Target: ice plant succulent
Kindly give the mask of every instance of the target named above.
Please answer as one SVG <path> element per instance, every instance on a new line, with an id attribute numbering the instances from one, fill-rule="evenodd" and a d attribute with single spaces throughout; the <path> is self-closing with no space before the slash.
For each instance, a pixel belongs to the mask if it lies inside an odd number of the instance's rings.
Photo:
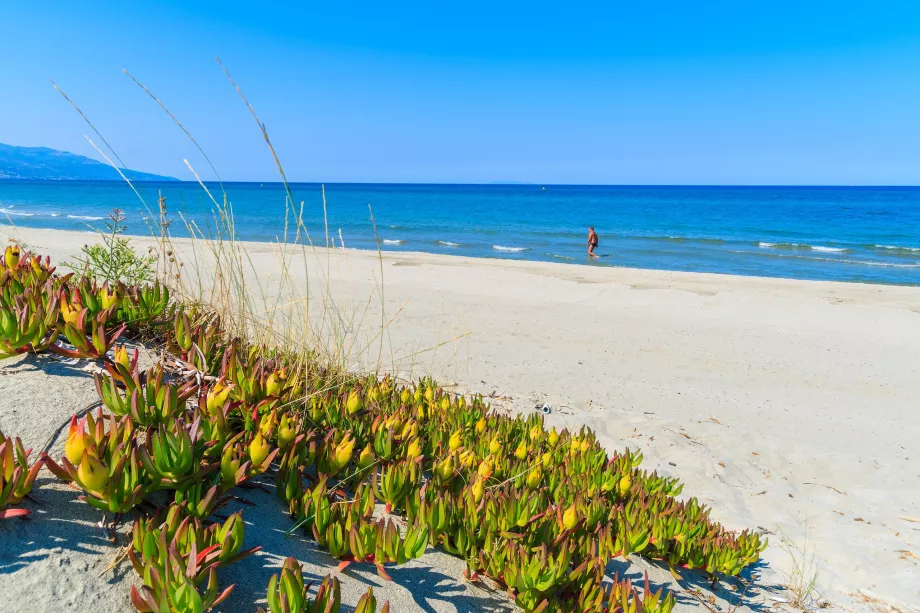
<path id="1" fill-rule="evenodd" d="M 219 526 L 205 522 L 230 497 L 230 489 L 267 470 L 278 456 L 277 490 L 297 523 L 342 564 L 373 563 L 382 577 L 388 577 L 384 564 L 401 564 L 423 554 L 429 543 L 463 560 L 470 580 L 485 575 L 504 586 L 524 611 L 670 613 L 674 596 L 603 579 L 608 559 L 639 554 L 678 568 L 697 568 L 714 575 L 735 575 L 758 558 L 766 543 L 758 533 L 725 531 L 696 499 L 677 500 L 681 482 L 641 469 L 641 453 L 608 453 L 590 430 L 547 430 L 542 414 L 508 416 L 492 411 L 485 399 L 448 393 L 429 378 L 406 387 L 372 376 L 342 376 L 311 357 L 236 341 L 207 308 L 171 305 L 165 285 L 115 286 L 57 276 L 49 262 L 9 248 L 0 263 L 0 355 L 44 351 L 101 360 L 107 371 L 95 377 L 101 401 L 111 415 L 73 419 L 60 464 L 46 460 L 52 472 L 84 489 L 86 502 L 105 510 L 123 514 L 157 490 L 169 489 L 174 502 L 163 517 L 137 521 L 132 559 L 145 584 L 131 595 L 141 611 L 201 611 L 220 602 L 228 592 L 217 590 L 217 568 L 236 559 L 243 538 L 239 515 Z M 327 579 L 311 602 L 296 562 L 287 562 L 268 591 L 270 611 L 337 611 L 337 582 Z M 144 373 L 137 369 L 137 357 L 114 343 L 127 326 L 165 341 L 169 359 Z M 32 470 L 14 444 L 0 440 L 3 505 L 19 497 Z M 380 504 L 407 517 L 402 535 L 390 517 L 374 518 L 374 508 Z M 357 609 L 369 613 L 377 606 L 368 593 Z M 165 316 L 173 323 L 170 331 L 157 327 Z"/>
<path id="2" fill-rule="evenodd" d="M 137 433 L 127 416 L 117 420 L 114 415 L 106 419 L 101 410 L 95 420 L 90 413 L 84 420 L 72 420 L 64 457 L 59 464 L 43 454 L 46 465 L 56 476 L 79 486 L 87 494 L 81 498 L 98 509 L 115 513 L 125 513 L 142 501 L 146 494 L 155 489 L 156 485 L 147 474 L 137 456 Z"/>
<path id="3" fill-rule="evenodd" d="M 266 597 L 268 609 L 260 609 L 260 613 L 344 613 L 341 607 L 341 589 L 337 578 L 327 575 L 318 587 L 316 597 L 311 600 L 309 593 L 310 583 L 304 583 L 301 565 L 291 556 L 284 560 L 280 573 L 275 574 L 270 578 Z M 354 613 L 377 613 L 376 599 L 373 594 L 373 588 L 368 588 L 367 592 L 361 597 L 354 609 Z M 389 602 L 385 601 L 378 613 L 389 613 Z"/>
<path id="4" fill-rule="evenodd" d="M 38 472 L 44 463 L 42 459 L 30 466 L 28 460 L 32 449 L 25 449 L 19 437 L 6 437 L 0 430 L 0 519 L 29 515 L 30 511 L 23 509 L 17 509 L 5 508 L 19 503 L 28 495 L 32 488 Z"/>
<path id="5" fill-rule="evenodd" d="M 131 600 L 137 610 L 143 613 L 195 613 L 211 609 L 225 600 L 234 589 L 232 585 L 219 592 L 217 570 L 220 566 L 233 563 L 257 551 L 260 547 L 243 550 L 244 528 L 239 513 L 233 514 L 222 524 L 212 524 L 206 527 L 196 518 L 185 516 L 181 507 L 170 506 L 164 518 L 159 515 L 148 520 L 140 519 L 134 523 L 132 545 L 128 550 L 128 555 L 143 584 L 141 588 L 132 587 Z"/>

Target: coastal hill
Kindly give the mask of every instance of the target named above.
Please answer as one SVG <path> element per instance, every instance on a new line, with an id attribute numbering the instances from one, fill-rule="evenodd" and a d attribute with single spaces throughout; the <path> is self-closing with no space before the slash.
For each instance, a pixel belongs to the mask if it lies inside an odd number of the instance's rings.
<path id="1" fill-rule="evenodd" d="M 26 147 L 7 145 L 0 142 L 0 180 L 51 180 L 118 181 L 123 180 L 117 171 L 109 165 L 84 156 L 44 147 Z M 133 181 L 177 181 L 176 178 L 123 169 L 124 174 Z"/>

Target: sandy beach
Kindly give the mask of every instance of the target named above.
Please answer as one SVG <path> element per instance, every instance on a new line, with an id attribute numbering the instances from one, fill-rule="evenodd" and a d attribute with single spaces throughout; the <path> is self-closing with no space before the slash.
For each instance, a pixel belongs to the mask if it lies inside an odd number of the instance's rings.
<path id="1" fill-rule="evenodd" d="M 394 370 L 405 377 L 431 375 L 461 391 L 493 396 L 493 404 L 516 411 L 532 411 L 537 404 L 550 403 L 549 425 L 593 428 L 608 449 L 639 448 L 644 454 L 646 467 L 685 481 L 684 495 L 694 495 L 712 507 L 712 517 L 730 527 L 760 529 L 770 537 L 762 574 L 778 585 L 793 568 L 789 547 L 814 556 L 822 596 L 843 609 L 866 610 L 887 604 L 905 610 L 920 610 L 920 412 L 920 288 L 775 279 L 403 253 L 316 249 L 290 258 L 289 278 L 310 281 L 312 293 L 327 285 L 342 313 L 352 314 L 340 323 L 354 341 L 354 366 Z M 97 237 L 84 233 L 5 227 L 0 228 L 2 240 L 14 239 L 60 262 Z M 278 246 L 248 242 L 252 268 L 247 275 L 264 281 L 269 302 L 281 270 Z M 187 270 L 209 268 L 209 255 L 200 253 L 196 262 L 190 242 L 179 239 L 173 242 Z M 4 407 L 0 425 L 13 431 L 16 418 Z M 135 239 L 139 249 L 154 243 L 149 239 Z"/>

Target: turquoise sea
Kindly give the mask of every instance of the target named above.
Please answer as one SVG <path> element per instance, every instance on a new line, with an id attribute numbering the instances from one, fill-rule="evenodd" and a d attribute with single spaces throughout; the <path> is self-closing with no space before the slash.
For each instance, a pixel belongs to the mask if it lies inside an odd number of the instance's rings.
<path id="1" fill-rule="evenodd" d="M 330 233 L 339 244 L 339 230 L 347 248 L 419 251 L 477 257 L 550 261 L 593 266 L 615 266 L 825 280 L 920 285 L 920 187 L 699 187 L 474 185 L 329 184 L 325 186 Z M 105 216 L 114 208 L 125 210 L 129 233 L 148 234 L 145 205 L 126 184 L 111 182 L 7 182 L 0 182 L 0 222 L 32 227 L 86 230 L 103 227 Z M 232 205 L 239 239 L 264 241 L 284 238 L 286 204 L 284 187 L 276 183 L 208 183 L 208 189 L 220 201 L 224 192 Z M 174 235 L 188 234 L 182 219 L 191 220 L 207 232 L 214 227 L 214 205 L 196 182 L 140 183 L 137 187 L 150 211 L 157 211 L 157 194 L 165 195 Z M 325 244 L 322 192 L 319 184 L 292 184 L 291 189 L 315 245 Z M 585 246 L 588 225 L 594 225 L 600 237 L 599 261 L 588 261 Z"/>

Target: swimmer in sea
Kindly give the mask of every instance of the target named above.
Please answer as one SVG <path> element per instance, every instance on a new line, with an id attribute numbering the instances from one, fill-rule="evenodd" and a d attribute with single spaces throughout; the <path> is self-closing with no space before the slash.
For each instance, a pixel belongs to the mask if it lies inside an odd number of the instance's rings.
<path id="1" fill-rule="evenodd" d="M 600 257 L 593 252 L 598 247 L 598 237 L 593 226 L 589 226 L 589 231 L 587 244 L 588 250 L 588 255 L 593 258 L 597 258 Z"/>

